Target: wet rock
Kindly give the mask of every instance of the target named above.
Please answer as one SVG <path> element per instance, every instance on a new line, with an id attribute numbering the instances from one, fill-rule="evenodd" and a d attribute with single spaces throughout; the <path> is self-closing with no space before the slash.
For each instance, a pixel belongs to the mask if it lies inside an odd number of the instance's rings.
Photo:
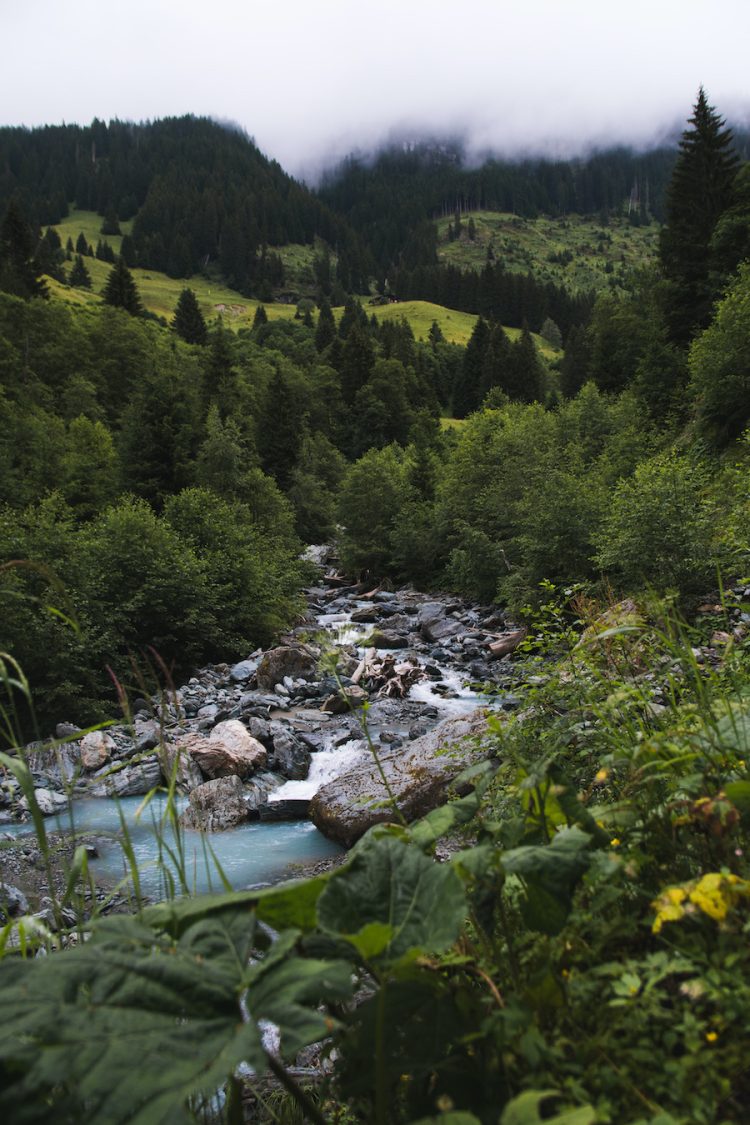
<path id="1" fill-rule="evenodd" d="M 372 624 L 376 622 L 379 616 L 378 611 L 374 606 L 369 606 L 364 608 L 358 609 L 352 612 L 351 617 L 351 621 L 355 623 Z"/>
<path id="2" fill-rule="evenodd" d="M 299 820 L 307 818 L 310 803 L 308 799 L 284 799 L 280 800 L 270 800 L 259 808 L 259 817 L 261 821 L 278 821 Z"/>
<path id="3" fill-rule="evenodd" d="M 209 780 L 190 792 L 189 805 L 182 814 L 180 819 L 184 827 L 204 831 L 220 831 L 230 828 L 247 820 L 248 814 L 242 782 L 238 776 L 232 775 Z"/>
<path id="4" fill-rule="evenodd" d="M 364 642 L 368 647 L 372 647 L 378 649 L 396 649 L 408 647 L 409 642 L 407 637 L 396 632 L 375 630 L 370 635 Z"/>
<path id="5" fill-rule="evenodd" d="M 303 645 L 283 645 L 268 651 L 261 660 L 257 670 L 257 679 L 258 687 L 263 690 L 271 690 L 287 676 L 306 679 L 314 676 L 317 666 L 318 656 L 311 649 Z"/>
<path id="6" fill-rule="evenodd" d="M 273 756 L 272 763 L 276 771 L 288 780 L 304 780 L 308 775 L 311 758 L 310 752 L 306 746 L 286 728 L 280 724 L 274 724 L 273 737 Z"/>
<path id="7" fill-rule="evenodd" d="M 197 735 L 188 735 L 179 743 L 190 755 L 198 765 L 205 776 L 211 779 L 233 775 L 243 778 L 248 776 L 267 763 L 267 753 L 265 747 L 251 735 L 244 725 L 238 720 L 228 720 L 215 726 L 208 738 Z"/>
<path id="8" fill-rule="evenodd" d="M 272 772 L 259 772 L 248 782 L 244 786 L 244 801 L 251 820 L 257 817 L 259 809 L 267 803 L 269 795 L 283 784 L 282 778 Z"/>
<path id="9" fill-rule="evenodd" d="M 337 714 L 345 714 L 353 708 L 361 707 L 369 697 L 367 691 L 355 685 L 351 685 L 332 694 L 325 699 L 321 707 L 322 713 Z"/>
<path id="10" fill-rule="evenodd" d="M 461 629 L 459 622 L 446 616 L 446 606 L 439 602 L 427 602 L 420 607 L 417 617 L 417 623 L 420 633 L 424 640 L 431 642 L 442 641 L 458 633 Z"/>
<path id="11" fill-rule="evenodd" d="M 86 734 L 80 743 L 80 758 L 83 768 L 90 771 L 94 771 L 100 768 L 111 758 L 115 748 L 114 738 L 102 731 L 97 731 Z"/>
<path id="12" fill-rule="evenodd" d="M 392 748 L 379 754 L 379 760 L 398 807 L 408 821 L 421 816 L 445 801 L 449 784 L 462 769 L 492 752 L 481 740 L 486 733 L 486 713 L 481 709 L 463 717 L 445 720 L 428 733 L 398 750 Z M 311 801 L 310 814 L 315 825 L 330 838 L 349 847 L 374 824 L 392 820 L 394 815 L 378 769 L 371 759 L 366 758 L 352 770 L 323 787 Z"/>

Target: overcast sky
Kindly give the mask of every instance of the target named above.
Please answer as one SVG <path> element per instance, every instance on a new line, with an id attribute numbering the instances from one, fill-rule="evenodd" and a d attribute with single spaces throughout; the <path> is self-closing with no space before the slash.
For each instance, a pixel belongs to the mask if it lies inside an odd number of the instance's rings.
<path id="1" fill-rule="evenodd" d="M 569 152 L 619 141 L 649 143 L 685 121 L 700 83 L 723 115 L 750 127 L 750 0 L 447 0 L 106 0 L 0 0 L 0 124 L 89 123 L 93 117 L 137 120 L 190 113 L 237 121 L 263 150 L 295 175 L 311 174 L 320 163 L 400 134 L 464 132 L 475 149 Z"/>

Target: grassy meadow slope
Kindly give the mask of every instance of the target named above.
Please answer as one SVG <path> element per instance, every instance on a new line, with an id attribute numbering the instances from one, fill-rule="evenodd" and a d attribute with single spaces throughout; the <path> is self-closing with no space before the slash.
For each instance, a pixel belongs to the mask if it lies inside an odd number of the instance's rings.
<path id="1" fill-rule="evenodd" d="M 451 217 L 438 221 L 438 256 L 441 261 L 465 269 L 481 270 L 487 261 L 488 249 L 507 269 L 517 272 L 531 272 L 538 281 L 549 281 L 573 291 L 599 290 L 633 270 L 651 263 L 656 256 L 658 228 L 656 224 L 634 228 L 625 219 L 611 219 L 606 227 L 597 220 L 571 214 L 565 217 L 528 219 L 509 213 L 481 211 L 462 215 L 460 238 L 451 241 L 448 232 L 453 223 Z M 471 217 L 475 227 L 475 240 L 468 238 L 468 222 Z"/>
<path id="2" fill-rule="evenodd" d="M 145 307 L 151 312 L 168 320 L 172 317 L 181 291 L 188 285 L 195 293 L 208 324 L 221 314 L 226 325 L 234 329 L 251 327 L 259 301 L 245 297 L 221 282 L 198 275 L 188 280 L 171 278 L 154 270 L 134 268 L 132 272 Z M 475 315 L 452 310 L 426 301 L 399 302 L 387 305 L 368 305 L 369 294 L 360 298 L 369 316 L 374 314 L 378 320 L 407 319 L 417 339 L 426 339 L 432 322 L 436 320 L 447 341 L 463 345 L 467 343 L 477 319 Z M 72 289 L 48 278 L 49 289 L 55 297 L 73 304 L 98 304 L 111 267 L 109 263 L 87 256 L 84 260 L 92 278 L 92 290 Z M 101 233 L 102 218 L 93 211 L 74 211 L 56 227 L 64 246 L 69 236 L 74 243 L 81 231 L 92 246 L 105 237 Z M 290 281 L 294 282 L 310 268 L 315 251 L 313 247 L 289 245 L 274 250 L 282 255 Z M 296 305 L 287 303 L 270 303 L 265 306 L 269 320 L 286 320 L 295 317 Z M 555 352 L 537 336 L 535 342 L 546 359 L 555 358 Z M 122 237 L 110 235 L 105 238 L 117 254 L 120 250 Z M 507 328 L 508 335 L 514 339 L 521 330 Z M 128 234 L 130 223 L 121 223 L 123 234 Z M 338 320 L 344 309 L 335 307 L 334 314 Z"/>

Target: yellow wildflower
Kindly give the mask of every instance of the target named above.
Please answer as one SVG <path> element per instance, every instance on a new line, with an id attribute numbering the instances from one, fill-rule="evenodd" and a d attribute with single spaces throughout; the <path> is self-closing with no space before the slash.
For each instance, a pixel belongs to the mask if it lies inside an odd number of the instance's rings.
<path id="1" fill-rule="evenodd" d="M 619 838 L 615 837 L 610 842 L 610 847 L 615 848 L 619 847 L 621 842 Z"/>
<path id="2" fill-rule="evenodd" d="M 684 916 L 685 911 L 682 905 L 687 896 L 687 892 L 682 887 L 677 886 L 668 888 L 651 904 L 657 912 L 652 928 L 653 933 L 659 933 L 665 922 L 678 921 Z"/>
<path id="3" fill-rule="evenodd" d="M 600 783 L 606 781 L 609 775 L 609 771 L 604 768 L 600 768 L 595 777 L 595 782 Z"/>
<path id="4" fill-rule="evenodd" d="M 707 1042 L 711 1043 L 715 1042 L 718 1038 L 718 1034 L 714 1031 L 707 1032 L 705 1037 Z"/>

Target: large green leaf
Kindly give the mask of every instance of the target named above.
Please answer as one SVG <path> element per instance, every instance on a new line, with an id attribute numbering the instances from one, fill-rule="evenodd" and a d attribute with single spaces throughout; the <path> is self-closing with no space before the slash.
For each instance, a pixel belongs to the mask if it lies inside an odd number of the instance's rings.
<path id="1" fill-rule="evenodd" d="M 59 1095 L 64 1101 L 72 1091 L 85 1109 L 86 1123 L 157 1125 L 188 1120 L 183 1108 L 191 1095 L 213 1093 L 243 1060 L 258 1068 L 265 1066 L 265 1053 L 256 1026 L 242 1019 L 240 1000 L 244 964 L 252 937 L 253 918 L 233 917 L 203 920 L 176 942 L 164 937 L 158 941 L 151 930 L 131 918 L 116 919 L 79 947 L 56 956 L 26 963 L 5 961 L 0 966 L 4 1018 L 0 1030 L 0 1063 L 9 1079 L 0 1095 L 0 1107 L 9 1112 L 31 1107 L 46 1097 L 51 1110 Z"/>
<path id="2" fill-rule="evenodd" d="M 507 1104 L 500 1120 L 500 1125 L 595 1125 L 598 1116 L 591 1105 L 561 1112 L 553 1117 L 540 1115 L 543 1103 L 560 1096 L 556 1090 L 538 1091 L 531 1090 L 523 1093 Z"/>
<path id="3" fill-rule="evenodd" d="M 361 850 L 346 868 L 334 873 L 317 903 L 320 925 L 326 930 L 356 943 L 373 934 L 372 925 L 377 923 L 390 928 L 391 936 L 379 955 L 382 959 L 393 961 L 413 951 L 436 952 L 446 948 L 457 938 L 463 922 L 466 908 L 464 892 L 460 880 L 451 868 L 439 866 L 414 845 L 409 845 L 398 839 L 385 837 L 375 840 L 369 848 Z"/>
<path id="4" fill-rule="evenodd" d="M 296 956 L 295 948 L 299 935 L 298 931 L 287 931 L 276 940 L 266 957 L 249 967 L 244 974 L 248 986 L 247 1005 L 254 1020 L 268 1020 L 279 1027 L 282 1051 L 292 1057 L 305 1046 L 329 1035 L 335 1026 L 331 1018 L 319 1009 L 321 1004 L 348 1000 L 352 993 L 352 968 L 347 962 L 321 960 Z"/>
<path id="5" fill-rule="evenodd" d="M 286 883 L 260 891 L 247 891 L 187 897 L 157 904 L 146 908 L 140 915 L 146 924 L 156 929 L 178 936 L 188 927 L 202 919 L 237 912 L 243 908 L 249 912 L 254 910 L 257 917 L 277 930 L 291 928 L 310 930 L 315 926 L 317 901 L 330 876 L 326 873 L 314 878 Z"/>
<path id="6" fill-rule="evenodd" d="M 576 886 L 590 863 L 591 836 L 576 827 L 556 833 L 550 845 L 518 847 L 502 854 L 502 865 L 506 874 L 519 876 L 523 881 L 526 891 L 526 900 L 523 906 L 525 920 L 530 928 L 551 934 L 559 932 L 566 918 Z"/>

